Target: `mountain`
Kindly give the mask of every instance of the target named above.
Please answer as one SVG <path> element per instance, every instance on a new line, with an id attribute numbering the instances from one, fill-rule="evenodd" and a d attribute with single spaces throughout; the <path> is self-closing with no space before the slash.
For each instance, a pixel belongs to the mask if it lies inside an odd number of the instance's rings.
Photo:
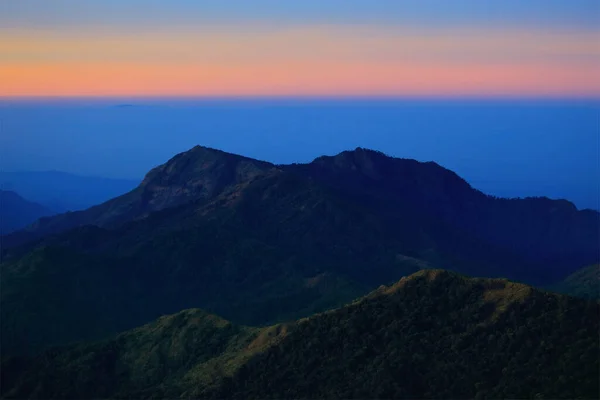
<path id="1" fill-rule="evenodd" d="M 207 148 L 197 146 L 187 152 L 176 155 L 166 164 L 156 167 L 148 173 L 140 185 L 122 195 L 85 210 L 65 213 L 51 218 L 41 220 L 36 226 L 5 239 L 5 246 L 9 247 L 51 234 L 58 233 L 80 226 L 93 225 L 104 227 L 115 227 L 129 221 L 147 216 L 151 212 L 188 203 L 211 199 L 235 185 L 253 178 L 259 173 L 271 168 L 271 164 Z"/>
<path id="2" fill-rule="evenodd" d="M 562 281 L 549 287 L 548 289 L 554 291 L 578 297 L 593 299 L 600 299 L 600 264 L 596 264 L 581 269 L 570 275 Z"/>
<path id="3" fill-rule="evenodd" d="M 32 223 L 40 217 L 49 216 L 54 212 L 39 204 L 28 201 L 13 191 L 0 190 L 0 234 L 6 234 L 23 228 Z"/>
<path id="4" fill-rule="evenodd" d="M 538 265 L 543 262 L 544 273 L 555 279 L 564 273 L 564 268 L 574 268 L 598 260 L 600 249 L 600 213 L 592 210 L 579 210 L 571 203 L 565 200 L 552 200 L 545 198 L 505 199 L 488 196 L 472 188 L 463 178 L 433 162 L 426 163 L 389 157 L 380 152 L 359 148 L 353 151 L 347 151 L 333 157 L 321 157 L 309 164 L 292 165 L 293 169 L 338 190 L 346 196 L 359 199 L 370 207 L 377 209 L 389 219 L 395 219 L 400 223 L 413 223 L 429 233 L 439 244 L 446 243 L 445 250 L 451 252 L 466 244 L 464 252 L 472 253 L 474 247 L 495 251 L 503 255 L 510 252 Z M 512 279 L 524 279 L 515 275 Z"/>
<path id="5" fill-rule="evenodd" d="M 16 191 L 26 198 L 41 204 L 57 213 L 86 209 L 132 190 L 140 183 L 136 180 L 81 176 L 58 171 L 0 171 L 0 188 Z"/>
<path id="6" fill-rule="evenodd" d="M 198 146 L 150 172 L 138 188 L 124 195 L 84 211 L 43 219 L 26 231 L 5 236 L 0 285 L 1 347 L 12 354 L 33 353 L 49 346 L 80 340 L 99 339 L 144 324 L 162 315 L 198 307 L 242 325 L 264 325 L 302 317 L 337 306 L 423 268 L 444 268 L 475 276 L 504 277 L 543 286 L 555 283 L 581 267 L 598 261 L 599 213 L 576 210 L 569 202 L 544 199 L 507 200 L 491 198 L 475 190 L 455 174 L 435 164 L 392 158 L 363 148 L 319 159 L 308 165 L 278 166 Z M 494 233 L 494 223 L 504 234 Z"/>
<path id="7" fill-rule="evenodd" d="M 580 266 L 598 261 L 600 213 L 590 210 L 579 210 L 567 200 L 551 200 L 546 198 L 502 199 L 488 196 L 474 189 L 465 181 L 454 173 L 432 162 L 424 163 L 410 160 L 387 157 L 382 153 L 360 148 L 331 157 L 323 156 L 308 164 L 275 165 L 196 145 L 192 150 L 178 155 L 165 164 L 152 170 L 137 188 L 126 194 L 84 211 L 64 214 L 44 220 L 27 231 L 4 238 L 5 247 L 11 247 L 51 234 L 63 232 L 79 226 L 90 225 L 112 228 L 146 216 L 151 212 L 192 203 L 205 203 L 230 192 L 241 191 L 259 177 L 270 175 L 275 171 L 288 173 L 310 181 L 343 199 L 363 207 L 400 225 L 414 224 L 412 233 L 417 229 L 438 237 L 434 239 L 448 244 L 448 251 L 456 253 L 456 246 L 477 247 L 486 252 L 509 253 L 540 266 L 555 280 L 565 276 L 564 268 L 570 268 L 572 273 Z M 552 271 L 555 264 L 559 271 Z"/>
<path id="8" fill-rule="evenodd" d="M 499 279 L 475 279 L 440 270 L 423 270 L 386 287 L 382 286 L 368 295 L 340 308 L 293 322 L 258 328 L 240 326 L 196 309 L 183 311 L 102 341 L 55 348 L 32 358 L 8 357 L 2 363 L 2 398 L 8 398 L 328 398 L 546 398 L 551 399 L 598 398 L 600 306 L 594 302 L 536 290 L 528 286 Z"/>

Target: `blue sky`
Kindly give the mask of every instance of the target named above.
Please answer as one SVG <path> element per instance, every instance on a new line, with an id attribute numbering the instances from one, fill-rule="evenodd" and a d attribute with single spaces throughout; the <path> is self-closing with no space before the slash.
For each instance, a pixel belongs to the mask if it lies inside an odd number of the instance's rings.
<path id="1" fill-rule="evenodd" d="M 365 147 L 383 151 L 393 156 L 436 162 L 453 170 L 484 191 L 501 196 L 545 196 L 570 199 L 581 207 L 600 208 L 600 136 L 598 132 L 599 102 L 546 101 L 366 101 L 285 101 L 277 100 L 217 101 L 131 100 L 135 107 L 117 107 L 124 99 L 105 99 L 100 101 L 36 102 L 0 102 L 1 133 L 0 138 L 0 170 L 58 170 L 87 175 L 139 179 L 151 168 L 198 144 L 277 163 L 308 162 L 323 154 L 333 155 L 344 150 Z"/>
<path id="2" fill-rule="evenodd" d="M 428 29 L 437 25 L 469 25 L 482 26 L 497 24 L 509 27 L 517 25 L 534 25 L 550 28 L 585 29 L 600 30 L 600 2 L 593 0 L 514 0 L 495 1 L 475 0 L 422 0 L 418 1 L 392 0 L 322 0 L 282 1 L 269 0 L 239 1 L 173 0 L 169 1 L 149 0 L 131 0 L 127 1 L 109 0 L 19 0 L 0 2 L 0 27 L 68 29 L 69 26 L 118 25 L 134 28 L 144 24 L 156 25 L 178 23 L 215 23 L 231 21 L 262 21 L 268 23 L 309 23 L 314 22 L 337 23 L 384 23 L 420 25 Z"/>
<path id="3" fill-rule="evenodd" d="M 111 105 L 163 97 L 304 97 L 509 98 L 600 98 L 600 1 L 596 0 L 431 0 L 409 1 L 394 0 L 216 1 L 184 0 L 0 0 L 0 167 L 8 169 L 55 169 L 102 176 L 141 177 L 149 168 L 198 143 L 277 162 L 304 161 L 358 146 L 375 148 L 401 157 L 434 160 L 504 195 L 546 195 L 571 198 L 586 206 L 598 202 L 600 173 L 598 126 L 598 103 L 501 103 L 488 102 L 478 107 L 458 102 L 420 106 L 346 108 L 295 107 L 227 106 L 223 108 L 171 106 L 113 109 Z M 76 99 L 70 106 L 51 104 L 13 106 L 15 98 L 112 97 L 105 105 L 82 106 Z"/>

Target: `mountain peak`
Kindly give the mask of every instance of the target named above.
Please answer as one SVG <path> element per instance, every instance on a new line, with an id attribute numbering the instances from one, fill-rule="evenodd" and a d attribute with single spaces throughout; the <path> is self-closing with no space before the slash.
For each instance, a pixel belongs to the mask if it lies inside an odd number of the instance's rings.
<path id="1" fill-rule="evenodd" d="M 145 217 L 153 212 L 194 202 L 209 200 L 229 190 L 233 190 L 239 184 L 251 181 L 255 177 L 275 167 L 273 164 L 198 145 L 187 151 L 177 154 L 164 164 L 150 170 L 138 187 L 129 192 L 86 210 L 63 214 L 42 220 L 28 232 L 20 232 L 7 241 L 9 247 L 14 246 L 31 241 L 38 237 L 53 233 L 57 233 L 83 225 L 95 225 L 103 227 L 116 227 L 126 222 Z"/>
<path id="2" fill-rule="evenodd" d="M 527 278 L 543 275 L 544 282 L 561 279 L 577 266 L 587 265 L 597 261 L 598 214 L 584 213 L 551 200 L 506 200 L 489 197 L 474 189 L 455 173 L 434 163 L 391 157 L 381 152 L 360 147 L 331 156 L 320 157 L 308 164 L 276 165 L 202 146 L 196 146 L 149 172 L 140 186 L 126 194 L 87 210 L 44 219 L 24 232 L 18 232 L 3 241 L 6 249 L 51 233 L 56 233 L 84 225 L 93 225 L 110 229 L 131 221 L 142 219 L 155 211 L 187 205 L 191 215 L 201 207 L 208 206 L 199 215 L 208 215 L 217 209 L 230 211 L 242 204 L 244 211 L 239 213 L 269 232 L 276 232 L 282 224 L 288 232 L 307 231 L 328 218 L 342 225 L 341 214 L 348 215 L 348 226 L 357 225 L 357 210 L 371 230 L 375 225 L 387 241 L 397 240 L 403 246 L 396 252 L 423 259 L 436 266 L 442 254 L 458 254 L 452 262 L 459 270 L 465 262 L 474 267 L 485 262 L 496 276 L 522 277 L 524 268 L 516 268 L 522 263 L 533 267 Z M 362 233 L 357 232 L 357 246 L 365 242 Z M 256 216 L 264 212 L 263 220 Z M 504 256 L 510 261 L 500 261 Z"/>
<path id="3" fill-rule="evenodd" d="M 315 158 L 312 163 L 317 163 L 322 162 L 326 160 L 334 160 L 366 158 L 373 159 L 394 158 L 380 151 L 361 147 L 357 147 L 352 150 L 345 150 L 335 155 L 329 156 L 325 155 Z"/>
<path id="4" fill-rule="evenodd" d="M 400 167 L 409 168 L 412 170 L 417 169 L 433 171 L 446 174 L 450 173 L 458 176 L 449 170 L 432 161 L 423 162 L 413 159 L 396 157 L 388 155 L 381 151 L 362 147 L 358 147 L 353 150 L 346 150 L 332 156 L 321 156 L 313 160 L 311 164 L 323 166 L 330 164 L 338 168 L 342 168 L 347 167 L 353 170 L 366 170 L 383 169 L 387 168 L 392 169 Z"/>
<path id="5" fill-rule="evenodd" d="M 251 179 L 274 167 L 271 163 L 256 160 L 249 158 L 202 146 L 196 146 L 185 152 L 177 154 L 166 163 L 151 170 L 145 177 L 140 186 L 143 192 L 143 201 L 149 212 L 186 203 L 194 200 L 211 198 L 219 194 L 229 187 Z"/>
<path id="6" fill-rule="evenodd" d="M 176 182 L 184 183 L 195 178 L 204 173 L 218 172 L 221 168 L 233 167 L 237 164 L 243 164 L 256 167 L 255 169 L 264 170 L 273 167 L 271 163 L 256 160 L 246 157 L 203 146 L 197 145 L 190 150 L 177 154 L 164 164 L 156 167 L 147 173 L 141 185 L 145 186 L 149 184 Z"/>
<path id="7" fill-rule="evenodd" d="M 561 295 L 549 295 L 524 285 L 496 279 L 471 278 L 438 270 L 419 272 L 403 279 L 395 291 L 362 297 L 339 308 L 287 323 L 260 327 L 241 326 L 198 309 L 184 310 L 100 341 L 65 345 L 33 357 L 7 357 L 3 362 L 3 397 L 8 398 L 251 398 L 368 398 L 432 398 L 440 394 L 448 398 L 462 397 L 527 398 L 536 393 L 535 398 L 598 398 L 597 360 L 598 304 Z M 503 371 L 501 380 L 494 371 Z"/>
<path id="8" fill-rule="evenodd" d="M 389 286 L 382 285 L 376 290 L 367 296 L 367 299 L 381 295 L 392 295 L 402 290 L 408 285 L 413 284 L 420 281 L 429 284 L 439 283 L 445 287 L 449 287 L 453 285 L 459 285 L 468 284 L 472 286 L 479 286 L 483 291 L 483 297 L 488 301 L 508 303 L 518 301 L 530 294 L 532 287 L 521 283 L 517 283 L 501 278 L 474 278 L 465 276 L 456 272 L 440 269 L 424 269 L 407 276 L 403 277 L 397 282 Z"/>
<path id="9" fill-rule="evenodd" d="M 445 204 L 449 202 L 469 201 L 473 197 L 479 197 L 483 195 L 475 190 L 463 179 L 455 173 L 433 162 L 423 162 L 412 159 L 398 158 L 387 155 L 380 151 L 357 147 L 356 149 L 342 152 L 334 156 L 323 156 L 316 159 L 305 168 L 315 179 L 324 180 L 330 184 L 352 188 L 357 192 L 364 193 L 367 188 L 379 187 L 385 189 L 388 196 L 397 197 L 405 200 L 414 197 L 421 204 L 424 197 L 439 205 Z"/>

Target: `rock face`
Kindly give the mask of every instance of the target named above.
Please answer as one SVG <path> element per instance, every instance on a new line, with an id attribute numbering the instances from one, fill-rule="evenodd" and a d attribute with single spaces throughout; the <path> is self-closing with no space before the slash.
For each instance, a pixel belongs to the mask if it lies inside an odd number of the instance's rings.
<path id="1" fill-rule="evenodd" d="M 140 186 L 143 206 L 147 213 L 196 201 L 210 199 L 242 183 L 250 181 L 267 170 L 274 168 L 275 165 L 199 146 L 197 146 L 189 151 L 176 156 L 167 163 L 155 168 L 148 173 Z"/>
<path id="2" fill-rule="evenodd" d="M 197 146 L 188 151 L 177 155 L 166 163 L 151 170 L 137 188 L 123 195 L 83 211 L 71 212 L 40 220 L 26 230 L 4 238 L 5 248 L 11 247 L 32 241 L 46 235 L 59 233 L 82 225 L 94 225 L 102 227 L 113 228 L 133 220 L 144 217 L 152 212 L 193 202 L 207 201 L 243 182 L 248 182 L 261 173 L 273 168 L 272 164 L 251 159 L 200 146 Z"/>

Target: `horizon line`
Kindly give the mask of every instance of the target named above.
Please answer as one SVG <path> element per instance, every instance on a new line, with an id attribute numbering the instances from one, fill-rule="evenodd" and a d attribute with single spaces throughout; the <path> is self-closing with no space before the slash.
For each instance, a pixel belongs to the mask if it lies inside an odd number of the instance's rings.
<path id="1" fill-rule="evenodd" d="M 596 95 L 579 95 L 575 94 L 555 95 L 509 95 L 503 94 L 477 95 L 473 94 L 455 95 L 446 94 L 434 95 L 422 95 L 414 94 L 408 95 L 368 94 L 346 95 L 306 95 L 302 94 L 296 95 L 282 95 L 274 94 L 270 95 L 258 94 L 228 95 L 153 95 L 128 95 L 124 94 L 112 95 L 36 95 L 32 96 L 28 95 L 4 96 L 0 95 L 0 101 L 12 101 L 77 100 L 201 100 L 327 100 L 479 100 L 484 101 L 488 100 L 533 101 L 600 101 L 600 93 Z"/>

